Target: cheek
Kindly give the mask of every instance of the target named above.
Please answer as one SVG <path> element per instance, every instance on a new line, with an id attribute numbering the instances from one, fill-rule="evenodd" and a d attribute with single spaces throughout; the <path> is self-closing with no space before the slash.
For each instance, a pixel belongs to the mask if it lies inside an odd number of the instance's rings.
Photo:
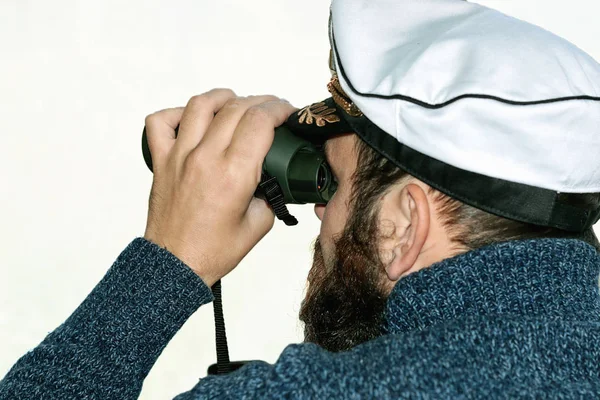
<path id="1" fill-rule="evenodd" d="M 321 241 L 324 253 L 329 254 L 333 249 L 333 238 L 339 236 L 342 232 L 345 226 L 348 214 L 347 196 L 343 188 L 341 186 L 333 197 L 328 203 L 325 209 L 320 229 L 320 241 Z"/>

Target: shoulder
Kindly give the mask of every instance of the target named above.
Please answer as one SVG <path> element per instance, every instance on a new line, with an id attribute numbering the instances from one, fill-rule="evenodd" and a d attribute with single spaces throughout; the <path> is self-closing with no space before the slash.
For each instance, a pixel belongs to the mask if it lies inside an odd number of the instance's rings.
<path id="1" fill-rule="evenodd" d="M 253 362 L 228 375 L 212 376 L 202 379 L 190 394 L 190 398 L 239 398 L 341 399 L 346 398 L 392 399 L 403 398 L 456 398 L 464 396 L 498 398 L 500 393 L 507 398 L 529 398 L 542 397 L 565 398 L 593 396 L 600 391 L 600 330 L 597 324 L 590 322 L 491 319 L 474 318 L 457 321 L 425 330 L 386 335 L 360 345 L 347 352 L 333 353 L 311 343 L 294 344 L 286 347 L 275 363 Z"/>
<path id="2" fill-rule="evenodd" d="M 471 318 L 420 331 L 383 336 L 342 353 L 330 353 L 313 344 L 290 345 L 283 352 L 274 367 L 278 376 L 293 380 L 298 374 L 308 376 L 307 384 L 317 385 L 321 391 L 327 387 L 330 391 L 369 393 L 375 398 L 400 397 L 408 394 L 415 396 L 428 394 L 443 397 L 458 396 L 466 391 L 494 397 L 498 390 L 511 391 L 517 396 L 537 390 L 555 393 L 581 390 L 589 386 L 590 394 L 600 389 L 600 324 L 586 321 L 557 321 L 521 318 L 517 319 L 493 319 Z M 564 385 L 565 381 L 572 382 L 575 386 Z M 535 390 L 535 384 L 544 384 Z"/>

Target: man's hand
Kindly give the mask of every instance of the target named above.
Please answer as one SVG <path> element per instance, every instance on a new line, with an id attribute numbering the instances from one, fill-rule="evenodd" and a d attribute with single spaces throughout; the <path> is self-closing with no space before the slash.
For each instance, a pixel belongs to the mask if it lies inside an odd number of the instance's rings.
<path id="1" fill-rule="evenodd" d="M 148 142 L 152 157 L 154 178 L 149 200 L 148 220 L 144 237 L 171 252 L 193 270 L 210 286 L 231 271 L 274 225 L 274 214 L 264 200 L 252 197 L 260 181 L 263 161 L 273 142 L 274 128 L 280 125 L 297 109 L 285 101 L 273 96 L 238 97 L 230 89 L 215 89 L 201 95 L 192 97 L 185 108 L 167 109 L 148 116 L 145 121 Z M 179 124 L 177 139 L 174 131 Z"/>

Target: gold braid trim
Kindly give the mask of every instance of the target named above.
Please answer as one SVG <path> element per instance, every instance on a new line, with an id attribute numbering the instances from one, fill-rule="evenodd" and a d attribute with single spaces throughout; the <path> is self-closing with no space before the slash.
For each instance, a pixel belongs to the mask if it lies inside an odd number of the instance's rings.
<path id="1" fill-rule="evenodd" d="M 336 104 L 344 110 L 348 115 L 355 117 L 361 117 L 364 115 L 357 106 L 351 101 L 342 88 L 339 81 L 337 74 L 334 74 L 331 79 L 327 86 L 328 90 L 331 94 Z"/>
<path id="2" fill-rule="evenodd" d="M 330 50 L 329 57 L 329 68 L 332 76 L 336 74 L 336 71 L 335 66 L 333 60 L 333 54 L 332 50 Z"/>

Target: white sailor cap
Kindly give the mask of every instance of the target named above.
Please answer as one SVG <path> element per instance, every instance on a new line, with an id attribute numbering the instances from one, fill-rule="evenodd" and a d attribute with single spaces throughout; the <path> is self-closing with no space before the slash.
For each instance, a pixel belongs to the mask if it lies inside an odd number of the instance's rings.
<path id="1" fill-rule="evenodd" d="M 564 202 L 569 193 L 600 193 L 600 65 L 589 55 L 568 41 L 539 27 L 480 5 L 461 0 L 332 0 L 329 29 L 331 80 L 328 87 L 332 97 L 304 108 L 293 114 L 286 123 L 295 133 L 320 141 L 339 133 L 354 132 L 377 151 L 413 176 L 455 199 L 499 216 L 533 224 L 580 232 L 592 226 L 600 217 L 600 209 L 583 209 Z"/>

